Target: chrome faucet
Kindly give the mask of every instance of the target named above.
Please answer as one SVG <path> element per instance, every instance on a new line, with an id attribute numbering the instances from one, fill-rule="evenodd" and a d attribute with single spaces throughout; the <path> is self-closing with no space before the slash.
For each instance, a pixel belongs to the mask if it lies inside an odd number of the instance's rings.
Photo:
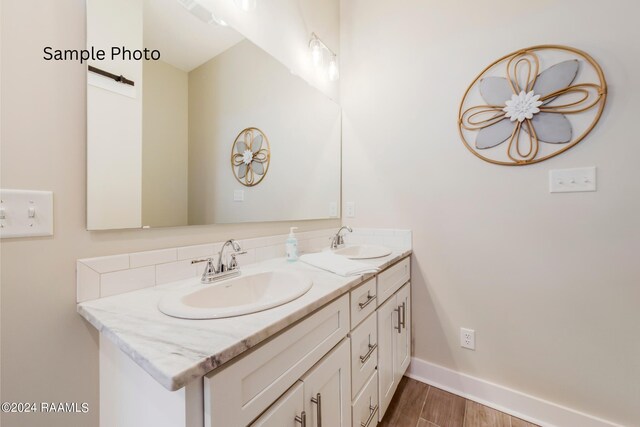
<path id="1" fill-rule="evenodd" d="M 344 238 L 341 232 L 346 229 L 350 233 L 354 231 L 348 226 L 342 226 L 338 231 L 331 239 L 330 248 L 333 249 L 337 249 L 343 247 L 345 243 Z"/>
<path id="2" fill-rule="evenodd" d="M 237 269 L 237 263 L 236 256 L 242 254 L 246 253 L 246 251 L 243 252 L 238 242 L 234 239 L 230 239 L 224 243 L 219 253 L 217 267 L 216 271 L 219 273 L 223 273 L 229 271 Z M 234 252 L 230 254 L 231 259 L 228 264 L 223 264 L 223 255 L 224 251 L 227 246 L 232 246 Z"/>
<path id="3" fill-rule="evenodd" d="M 232 277 L 240 274 L 240 272 L 236 256 L 247 253 L 243 251 L 236 240 L 230 239 L 224 243 L 218 255 L 217 265 L 214 265 L 214 258 L 212 257 L 198 260 L 194 260 L 190 263 L 194 264 L 203 262 L 207 263 L 204 271 L 201 277 L 201 283 L 206 284 L 225 278 Z M 223 262 L 223 257 L 226 246 L 231 246 L 234 252 L 229 253 L 230 259 L 227 264 Z"/>

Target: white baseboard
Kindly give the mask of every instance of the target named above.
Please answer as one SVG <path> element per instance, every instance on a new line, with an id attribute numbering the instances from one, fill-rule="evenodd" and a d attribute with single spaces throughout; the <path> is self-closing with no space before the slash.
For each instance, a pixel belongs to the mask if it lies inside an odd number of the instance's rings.
<path id="1" fill-rule="evenodd" d="M 418 381 L 426 383 L 509 414 L 544 427 L 622 427 L 621 425 L 580 412 L 521 392 L 443 367 L 417 358 L 412 358 L 412 362 L 405 375 Z"/>

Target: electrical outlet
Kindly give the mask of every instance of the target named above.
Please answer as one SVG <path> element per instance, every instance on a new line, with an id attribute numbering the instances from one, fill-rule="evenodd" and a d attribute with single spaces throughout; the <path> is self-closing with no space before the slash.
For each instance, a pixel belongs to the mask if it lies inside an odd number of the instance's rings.
<path id="1" fill-rule="evenodd" d="M 475 350 L 475 331 L 471 329 L 464 328 L 460 328 L 460 343 L 461 347 L 466 348 L 471 350 Z"/>
<path id="2" fill-rule="evenodd" d="M 350 218 L 354 218 L 355 216 L 355 202 L 346 202 L 345 207 L 346 213 L 346 217 Z"/>

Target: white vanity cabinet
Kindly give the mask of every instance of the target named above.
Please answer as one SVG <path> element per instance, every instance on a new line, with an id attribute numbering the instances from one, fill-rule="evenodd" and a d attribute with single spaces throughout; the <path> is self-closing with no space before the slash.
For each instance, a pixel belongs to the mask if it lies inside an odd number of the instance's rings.
<path id="1" fill-rule="evenodd" d="M 409 279 L 410 259 L 406 257 L 276 334 L 254 348 L 239 350 L 242 354 L 202 377 L 195 378 L 177 391 L 169 391 L 153 379 L 103 334 L 100 335 L 100 383 L 101 427 L 142 427 L 375 427 L 382 418 L 410 361 L 411 347 L 411 303 Z M 263 333 L 270 333 L 267 326 Z"/>
<path id="2" fill-rule="evenodd" d="M 410 258 L 407 257 L 380 273 L 377 278 L 378 307 L 377 312 L 378 346 L 378 382 L 379 404 L 379 421 L 382 419 L 397 388 L 399 382 L 409 366 L 411 354 L 411 331 L 410 268 Z"/>
<path id="3" fill-rule="evenodd" d="M 351 291 L 351 320 L 352 330 L 350 334 L 351 344 L 352 404 L 352 427 L 373 427 L 382 419 L 397 388 L 399 382 L 409 366 L 411 354 L 410 271 L 410 258 L 407 257 L 378 274 L 376 278 L 370 280 Z M 377 309 L 373 310 L 373 299 L 377 301 Z"/>
<path id="4" fill-rule="evenodd" d="M 411 347 L 410 314 L 410 259 L 407 257 L 378 274 L 245 356 L 223 368 L 205 376 L 205 427 L 249 426 L 254 427 L 364 427 L 375 427 L 382 418 L 410 361 Z M 387 296 L 383 302 L 380 295 Z"/>
<path id="5" fill-rule="evenodd" d="M 399 382 L 409 366 L 411 350 L 410 293 L 410 285 L 408 282 L 377 309 L 378 329 L 378 361 L 379 379 L 378 383 L 380 404 L 379 419 L 383 417 L 396 390 Z"/>

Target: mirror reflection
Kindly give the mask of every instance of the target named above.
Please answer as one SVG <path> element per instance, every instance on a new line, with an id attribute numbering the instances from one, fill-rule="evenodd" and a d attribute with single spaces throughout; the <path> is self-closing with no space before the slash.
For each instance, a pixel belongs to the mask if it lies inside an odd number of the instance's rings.
<path id="1" fill-rule="evenodd" d="M 99 61 L 88 65 L 133 81 L 133 87 L 92 71 L 88 71 L 88 229 L 180 226 L 225 223 L 314 219 L 339 216 L 341 122 L 339 106 L 252 42 L 226 25 L 222 19 L 196 2 L 179 0 L 88 0 L 87 43 L 155 49 L 162 53 L 157 61 Z"/>

